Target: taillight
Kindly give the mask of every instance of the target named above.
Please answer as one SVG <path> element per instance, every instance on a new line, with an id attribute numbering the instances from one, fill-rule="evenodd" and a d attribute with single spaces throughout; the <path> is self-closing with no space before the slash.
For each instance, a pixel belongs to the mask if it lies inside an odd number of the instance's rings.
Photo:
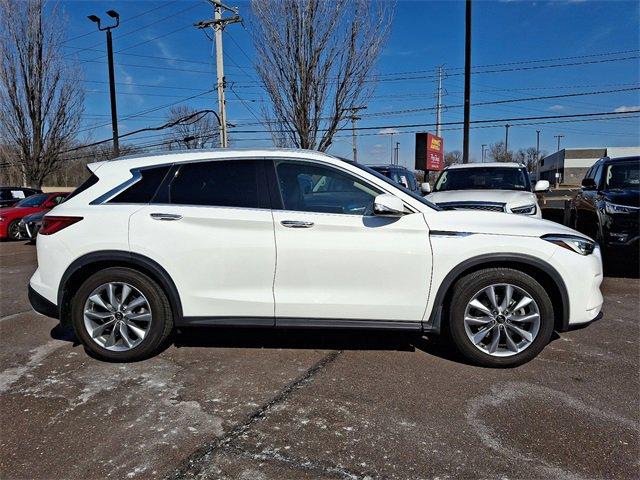
<path id="1" fill-rule="evenodd" d="M 78 222 L 83 219 L 83 217 L 61 216 L 45 216 L 43 219 L 42 225 L 38 233 L 40 235 L 50 235 L 55 233 L 73 224 Z"/>

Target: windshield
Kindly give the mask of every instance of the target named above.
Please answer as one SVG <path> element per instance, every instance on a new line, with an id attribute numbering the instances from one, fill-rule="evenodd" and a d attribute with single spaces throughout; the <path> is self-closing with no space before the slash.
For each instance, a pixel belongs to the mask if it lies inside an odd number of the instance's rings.
<path id="1" fill-rule="evenodd" d="M 36 194 L 38 195 L 33 195 L 22 200 L 15 205 L 17 207 L 31 207 L 40 206 L 48 198 L 48 194 Z"/>
<path id="2" fill-rule="evenodd" d="M 516 190 L 531 191 L 531 185 L 528 174 L 521 168 L 505 167 L 472 167 L 468 168 L 461 168 L 449 169 L 442 172 L 439 177 L 433 191 L 469 190 L 484 189 L 511 190 Z"/>
<path id="3" fill-rule="evenodd" d="M 629 189 L 638 190 L 640 186 L 640 161 L 632 161 L 628 162 L 621 162 L 607 165 L 605 179 L 605 190 L 616 190 Z"/>
<path id="4" fill-rule="evenodd" d="M 431 202 L 427 200 L 419 194 L 413 192 L 402 185 L 385 176 L 373 169 L 364 165 L 347 160 L 343 159 L 342 160 L 382 180 L 386 183 L 396 188 L 398 188 L 413 198 L 435 210 L 441 210 L 438 206 Z"/>

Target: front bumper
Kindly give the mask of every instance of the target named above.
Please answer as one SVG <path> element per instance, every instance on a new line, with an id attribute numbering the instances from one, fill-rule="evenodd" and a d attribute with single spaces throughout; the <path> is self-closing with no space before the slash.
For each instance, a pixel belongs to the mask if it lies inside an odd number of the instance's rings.
<path id="1" fill-rule="evenodd" d="M 33 289 L 32 285 L 28 285 L 28 296 L 30 303 L 32 307 L 36 312 L 45 316 L 57 319 L 59 318 L 59 312 L 57 306 L 52 302 L 48 300 Z"/>

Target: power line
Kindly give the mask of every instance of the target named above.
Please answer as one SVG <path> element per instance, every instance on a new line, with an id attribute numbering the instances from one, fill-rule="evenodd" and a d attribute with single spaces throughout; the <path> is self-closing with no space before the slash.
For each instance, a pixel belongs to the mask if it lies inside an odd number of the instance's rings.
<path id="1" fill-rule="evenodd" d="M 190 100 L 203 96 L 214 91 L 215 90 L 208 90 L 195 95 L 178 100 L 170 103 L 155 107 L 133 114 L 120 118 L 120 120 L 124 120 L 137 117 L 149 113 L 156 111 Z M 83 129 L 77 131 L 79 133 L 97 128 L 108 125 L 111 123 L 106 123 Z"/>

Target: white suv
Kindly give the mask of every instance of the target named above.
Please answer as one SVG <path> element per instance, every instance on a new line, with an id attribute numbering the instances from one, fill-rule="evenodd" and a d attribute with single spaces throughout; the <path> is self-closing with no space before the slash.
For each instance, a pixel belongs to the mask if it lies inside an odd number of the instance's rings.
<path id="1" fill-rule="evenodd" d="M 386 329 L 433 333 L 447 331 L 457 348 L 472 361 L 489 366 L 514 366 L 533 358 L 548 343 L 553 331 L 594 320 L 600 313 L 602 272 L 600 250 L 591 239 L 561 225 L 524 216 L 489 212 L 445 211 L 367 167 L 316 152 L 296 150 L 220 150 L 125 158 L 90 165 L 91 177 L 45 218 L 37 240 L 39 266 L 30 281 L 30 300 L 35 310 L 71 325 L 88 351 L 105 360 L 130 361 L 153 355 L 176 326 L 237 326 Z"/>
<path id="2" fill-rule="evenodd" d="M 524 165 L 517 163 L 497 162 L 495 163 L 477 163 L 452 165 L 443 170 L 436 181 L 433 192 L 429 196 L 429 200 L 445 210 L 484 210 L 527 215 L 541 218 L 541 213 L 535 192 L 547 191 L 550 187 L 549 182 L 545 180 L 538 181 L 533 188 L 527 170 Z"/>

